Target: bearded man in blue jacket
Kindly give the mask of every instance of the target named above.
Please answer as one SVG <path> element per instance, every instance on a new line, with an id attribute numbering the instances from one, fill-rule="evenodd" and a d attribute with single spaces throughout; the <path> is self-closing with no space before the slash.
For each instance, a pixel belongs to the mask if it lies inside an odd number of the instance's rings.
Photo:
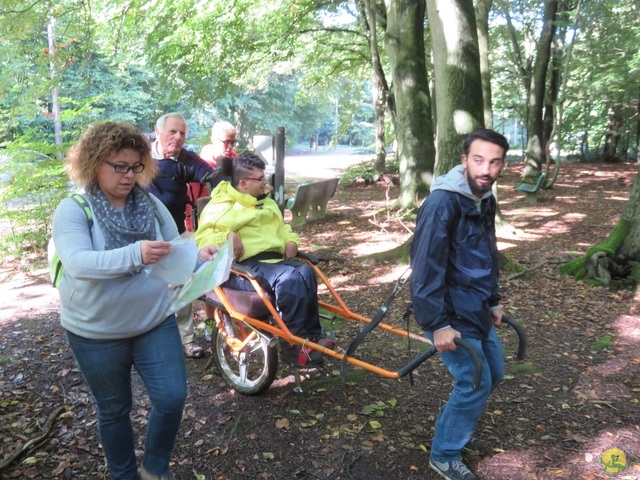
<path id="1" fill-rule="evenodd" d="M 446 479 L 457 480 L 473 480 L 478 479 L 461 460 L 461 451 L 469 442 L 490 395 L 499 384 L 504 374 L 504 361 L 502 347 L 495 328 L 501 325 L 503 312 L 499 304 L 498 282 L 499 274 L 497 245 L 495 231 L 496 201 L 491 189 L 500 174 L 509 145 L 505 137 L 493 130 L 479 129 L 470 133 L 463 145 L 462 163 L 433 182 L 430 194 L 419 209 L 414 237 L 411 247 L 411 285 L 413 308 L 417 322 L 434 344 L 454 380 L 454 386 L 448 401 L 441 409 L 437 420 L 430 455 L 430 466 Z M 463 338 L 470 343 L 482 361 L 482 382 L 477 390 L 472 389 L 473 363 L 468 352 L 454 344 L 454 338 Z"/>

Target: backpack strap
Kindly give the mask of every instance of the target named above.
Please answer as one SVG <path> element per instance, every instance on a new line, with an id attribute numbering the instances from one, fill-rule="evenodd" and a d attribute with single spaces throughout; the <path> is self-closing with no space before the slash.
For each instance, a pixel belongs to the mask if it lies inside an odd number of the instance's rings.
<path id="1" fill-rule="evenodd" d="M 48 256 L 51 280 L 53 286 L 57 288 L 59 283 L 61 280 L 63 265 L 56 252 L 55 251 L 55 246 L 51 237 L 48 246 Z M 89 230 L 89 235 L 93 244 L 92 234 L 93 218 L 89 203 L 87 201 L 82 195 L 77 193 L 70 196 L 80 207 L 81 207 L 86 217 Z"/>
<path id="2" fill-rule="evenodd" d="M 70 197 L 76 201 L 83 210 L 87 218 L 89 230 L 91 236 L 91 230 L 93 226 L 93 219 L 91 210 L 89 204 L 84 197 L 80 194 L 75 193 Z"/>

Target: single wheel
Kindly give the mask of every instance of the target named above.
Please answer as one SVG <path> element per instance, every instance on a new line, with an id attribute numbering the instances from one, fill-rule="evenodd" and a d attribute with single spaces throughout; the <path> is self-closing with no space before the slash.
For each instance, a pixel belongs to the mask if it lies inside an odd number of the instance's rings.
<path id="1" fill-rule="evenodd" d="M 276 376 L 278 365 L 278 355 L 277 344 L 270 334 L 262 333 L 245 323 L 233 319 L 224 311 L 216 308 L 215 317 L 222 321 L 217 322 L 212 332 L 213 354 L 215 365 L 226 382 L 239 393 L 247 395 L 257 395 L 269 388 Z M 217 325 L 224 325 L 222 329 Z"/>

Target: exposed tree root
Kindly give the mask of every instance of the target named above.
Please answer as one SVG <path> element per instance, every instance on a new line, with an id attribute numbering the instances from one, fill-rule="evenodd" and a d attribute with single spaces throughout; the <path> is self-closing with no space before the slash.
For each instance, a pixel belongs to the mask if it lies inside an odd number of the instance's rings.
<path id="1" fill-rule="evenodd" d="M 35 446 L 41 442 L 49 436 L 55 420 L 58 416 L 65 408 L 64 406 L 58 406 L 49 416 L 44 426 L 44 432 L 40 435 L 29 440 L 23 446 L 8 457 L 0 466 L 0 472 L 4 469 L 25 452 L 33 446 Z"/>

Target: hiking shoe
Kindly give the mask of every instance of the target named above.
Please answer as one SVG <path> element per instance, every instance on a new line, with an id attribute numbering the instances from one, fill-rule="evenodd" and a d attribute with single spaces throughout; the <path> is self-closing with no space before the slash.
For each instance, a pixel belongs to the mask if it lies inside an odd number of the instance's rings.
<path id="1" fill-rule="evenodd" d="M 305 345 L 293 345 L 287 344 L 282 346 L 281 354 L 282 360 L 291 365 L 303 368 L 320 367 L 324 366 L 324 359 L 322 354 L 312 349 Z"/>
<path id="2" fill-rule="evenodd" d="M 141 480 L 175 480 L 173 475 L 169 472 L 167 474 L 161 475 L 155 475 L 148 472 L 143 466 L 139 471 L 139 475 Z"/>
<path id="3" fill-rule="evenodd" d="M 444 462 L 440 462 L 430 459 L 429 462 L 430 467 L 446 479 L 451 480 L 479 480 L 467 467 L 462 461 Z"/>
<path id="4" fill-rule="evenodd" d="M 205 353 L 203 348 L 193 343 L 183 344 L 184 353 L 186 358 L 200 358 L 204 357 Z"/>
<path id="5" fill-rule="evenodd" d="M 473 455 L 481 455 L 483 452 L 485 447 L 482 441 L 475 437 L 471 437 L 467 444 L 462 449 L 466 451 Z"/>

